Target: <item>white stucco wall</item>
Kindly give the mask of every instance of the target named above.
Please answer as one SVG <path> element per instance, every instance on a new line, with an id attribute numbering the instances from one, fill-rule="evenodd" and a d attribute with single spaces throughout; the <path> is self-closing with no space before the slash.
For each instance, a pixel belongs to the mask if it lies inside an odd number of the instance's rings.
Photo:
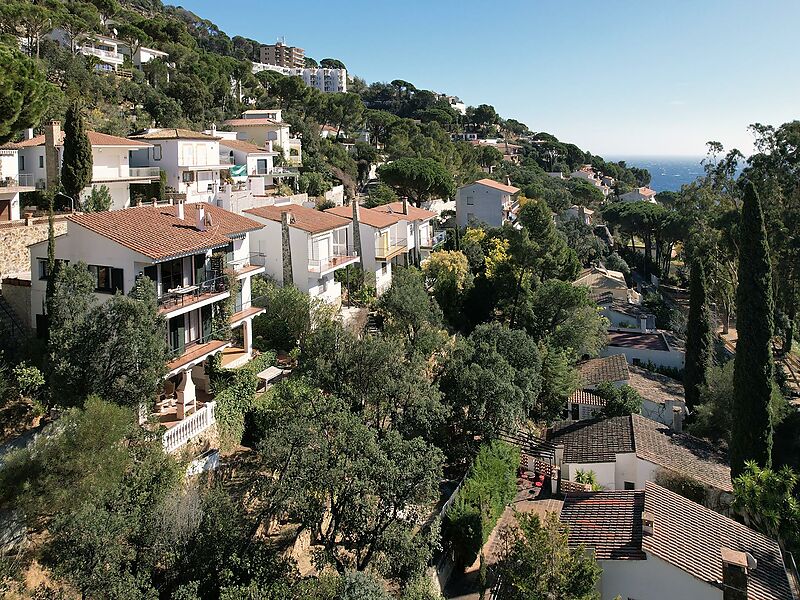
<path id="1" fill-rule="evenodd" d="M 598 561 L 603 570 L 600 582 L 601 596 L 603 600 L 612 600 L 618 596 L 634 600 L 722 600 L 723 594 L 721 590 L 699 580 L 659 558 L 647 553 L 647 560 L 604 560 Z"/>
<path id="2" fill-rule="evenodd" d="M 577 471 L 593 471 L 597 477 L 597 482 L 603 489 L 610 490 L 616 489 L 615 486 L 615 463 L 611 462 L 603 463 L 562 463 L 561 468 L 561 477 L 572 481 L 576 480 Z"/>
<path id="3" fill-rule="evenodd" d="M 492 227 L 498 227 L 502 225 L 504 219 L 503 214 L 503 205 L 510 200 L 510 194 L 490 187 L 478 184 L 472 184 L 459 188 L 456 197 L 456 219 L 459 227 L 466 227 L 472 219 Z"/>
<path id="4" fill-rule="evenodd" d="M 683 369 L 685 361 L 685 356 L 684 352 L 676 351 L 666 351 L 638 348 L 634 348 L 614 346 L 608 346 L 600 352 L 600 356 L 604 357 L 616 354 L 625 354 L 628 364 L 646 364 L 649 362 L 659 366 Z"/>

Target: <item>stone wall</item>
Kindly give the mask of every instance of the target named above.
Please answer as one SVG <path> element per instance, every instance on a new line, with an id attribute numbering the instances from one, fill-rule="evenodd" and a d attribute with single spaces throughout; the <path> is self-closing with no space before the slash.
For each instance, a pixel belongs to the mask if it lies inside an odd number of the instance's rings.
<path id="1" fill-rule="evenodd" d="M 48 235 L 48 217 L 36 217 L 23 220 L 0 223 L 0 276 L 5 277 L 28 272 L 30 271 L 30 257 L 28 246 L 47 239 Z M 66 215 L 56 216 L 55 231 L 56 236 L 67 232 Z"/>
<path id="2" fill-rule="evenodd" d="M 31 321 L 31 283 L 29 279 L 15 278 L 6 278 L 2 280 L 2 296 L 22 323 L 29 327 L 33 328 Z"/>

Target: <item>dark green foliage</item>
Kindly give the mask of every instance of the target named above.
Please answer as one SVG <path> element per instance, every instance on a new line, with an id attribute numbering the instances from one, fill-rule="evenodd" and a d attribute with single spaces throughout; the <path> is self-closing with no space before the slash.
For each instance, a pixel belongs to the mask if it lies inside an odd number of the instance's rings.
<path id="1" fill-rule="evenodd" d="M 64 140 L 63 157 L 61 171 L 61 183 L 66 194 L 75 200 L 76 205 L 81 202 L 80 195 L 83 189 L 88 186 L 91 181 L 93 164 L 92 149 L 88 136 L 80 102 L 76 100 L 70 106 L 66 114 L 64 124 Z"/>
<path id="2" fill-rule="evenodd" d="M 713 365 L 713 343 L 710 310 L 708 304 L 705 271 L 702 263 L 699 259 L 695 259 L 691 267 L 690 286 L 689 290 L 690 302 L 687 330 L 684 371 L 683 376 L 686 404 L 691 412 L 699 404 L 701 389 L 706 383 L 709 370 Z"/>
<path id="3" fill-rule="evenodd" d="M 0 44 L 0 62 L 3 66 L 0 70 L 0 145 L 14 138 L 18 132 L 26 128 L 37 126 L 46 106 L 51 87 L 46 81 L 44 72 L 39 68 L 34 60 L 26 57 L 15 48 Z M 0 20 L 6 18 L 0 11 Z M 9 20 L 8 25 L 13 25 Z"/>
<path id="4" fill-rule="evenodd" d="M 470 470 L 457 493 L 456 498 L 446 513 L 443 525 L 444 536 L 455 552 L 457 564 L 463 566 L 470 565 L 474 561 L 505 508 L 514 499 L 516 492 L 516 475 L 520 462 L 520 452 L 518 448 L 503 442 L 496 441 L 481 447 Z"/>
<path id="5" fill-rule="evenodd" d="M 371 208 L 396 201 L 398 197 L 394 190 L 383 182 L 369 188 L 368 198 L 364 203 L 364 207 Z"/>
<path id="6" fill-rule="evenodd" d="M 734 367 L 734 391 L 732 411 L 733 416 L 730 455 L 731 468 L 734 475 L 742 474 L 746 461 L 752 460 L 762 467 L 769 466 L 772 437 L 772 428 L 769 408 L 773 382 L 773 363 L 771 347 L 774 307 L 770 258 L 761 202 L 752 183 L 746 183 L 742 206 L 740 253 L 736 310 L 738 339 Z"/>
<path id="7" fill-rule="evenodd" d="M 606 404 L 602 410 L 602 417 L 608 417 L 625 416 L 633 414 L 640 414 L 643 400 L 638 391 L 630 386 L 626 385 L 618 387 L 608 382 L 603 382 L 597 388 L 597 393 L 606 400 Z"/>
<path id="8" fill-rule="evenodd" d="M 451 198 L 455 192 L 455 187 L 452 176 L 441 162 L 428 158 L 402 158 L 381 166 L 378 170 L 378 174 L 381 180 L 398 190 L 401 195 L 407 195 L 418 207 L 422 202 L 432 198 Z"/>
<path id="9" fill-rule="evenodd" d="M 265 307 L 265 313 L 256 317 L 253 321 L 254 344 L 256 348 L 263 351 L 274 350 L 291 351 L 311 329 L 311 302 L 309 296 L 292 285 L 280 286 L 269 280 L 258 279 L 253 287 L 254 305 Z"/>
<path id="10" fill-rule="evenodd" d="M 579 372 L 574 366 L 574 359 L 571 352 L 562 348 L 544 345 L 541 351 L 542 361 L 541 378 L 542 382 L 536 410 L 538 416 L 550 422 L 561 414 L 568 399 L 581 384 Z"/>
<path id="11" fill-rule="evenodd" d="M 656 474 L 655 483 L 698 504 L 706 504 L 708 496 L 708 490 L 704 485 L 692 477 L 685 474 L 665 469 L 661 469 Z"/>
<path id="12" fill-rule="evenodd" d="M 385 316 L 387 331 L 402 336 L 405 340 L 408 351 L 420 351 L 429 356 L 434 349 L 428 343 L 438 344 L 436 333 L 442 322 L 442 312 L 435 300 L 428 293 L 425 287 L 424 276 L 420 270 L 412 267 L 392 269 L 392 285 L 381 295 L 376 308 Z"/>

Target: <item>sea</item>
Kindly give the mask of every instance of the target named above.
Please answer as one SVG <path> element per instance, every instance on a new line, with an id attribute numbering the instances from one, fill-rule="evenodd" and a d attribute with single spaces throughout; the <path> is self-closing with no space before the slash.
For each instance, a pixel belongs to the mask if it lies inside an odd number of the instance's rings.
<path id="1" fill-rule="evenodd" d="M 704 173 L 701 162 L 704 157 L 670 157 L 660 156 L 656 157 L 638 156 L 604 156 L 605 160 L 616 162 L 622 160 L 628 165 L 648 169 L 652 177 L 650 187 L 657 192 L 668 191 L 679 191 L 682 185 L 690 183 Z"/>

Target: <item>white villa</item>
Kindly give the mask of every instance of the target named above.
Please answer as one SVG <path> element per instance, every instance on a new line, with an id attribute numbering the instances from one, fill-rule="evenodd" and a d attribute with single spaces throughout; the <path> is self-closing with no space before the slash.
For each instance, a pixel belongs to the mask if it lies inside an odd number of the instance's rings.
<path id="1" fill-rule="evenodd" d="M 516 196 L 521 190 L 511 185 L 506 185 L 490 179 L 482 179 L 473 183 L 459 188 L 456 195 L 456 220 L 459 228 L 463 228 L 474 222 L 483 223 L 491 227 L 499 227 L 508 221 L 512 220 L 513 212 L 516 207 Z"/>
<path id="2" fill-rule="evenodd" d="M 620 195 L 619 199 L 624 202 L 637 202 L 641 201 L 656 204 L 656 192 L 648 187 L 640 187 L 625 194 Z"/>
<path id="3" fill-rule="evenodd" d="M 17 144 L 8 143 L 0 146 L 0 222 L 16 220 L 20 219 L 21 214 L 20 207 L 20 192 L 35 191 L 33 176 L 19 173 L 19 148 Z"/>
<path id="4" fill-rule="evenodd" d="M 213 422 L 213 412 L 195 417 L 192 413 L 213 410 L 205 367 L 209 357 L 222 352 L 222 367 L 234 368 L 252 357 L 252 319 L 264 310 L 253 305 L 251 294 L 251 277 L 264 271 L 264 267 L 250 264 L 249 234 L 259 228 L 260 224 L 248 218 L 207 204 L 179 205 L 143 206 L 123 210 L 69 215 L 66 234 L 57 237 L 56 258 L 61 263 L 85 262 L 95 279 L 97 299 L 104 301 L 116 292 L 129 293 L 137 277 L 146 276 L 155 281 L 160 312 L 168 320 L 164 335 L 171 353 L 164 389 L 168 403 L 158 409 L 159 419 L 169 427 L 177 426 L 188 417 Z M 47 240 L 30 246 L 31 276 L 31 327 L 38 328 L 44 325 L 44 305 L 47 280 Z M 219 340 L 212 329 L 213 317 L 231 296 L 230 276 L 236 281 L 233 313 L 229 320 L 233 341 Z"/>
<path id="5" fill-rule="evenodd" d="M 104 185 L 108 187 L 112 200 L 112 210 L 127 208 L 131 205 L 130 184 L 135 183 L 148 183 L 160 180 L 160 170 L 158 166 L 132 164 L 131 157 L 141 151 L 147 152 L 153 147 L 147 142 L 88 131 L 87 134 L 92 147 L 93 166 L 91 184 L 83 190 L 82 197 L 91 191 L 92 186 Z M 30 129 L 26 133 L 27 138 L 15 145 L 18 149 L 19 165 L 19 173 L 28 185 L 33 185 L 38 189 L 45 189 L 55 185 L 59 178 L 63 154 L 64 134 L 59 121 L 52 121 L 46 126 L 44 135 L 33 137 Z M 75 198 L 76 202 L 83 198 Z"/>
<path id="6" fill-rule="evenodd" d="M 610 296 L 612 298 L 619 301 L 638 304 L 642 301 L 640 295 L 636 290 L 629 288 L 624 276 L 623 272 L 611 270 L 601 266 L 594 266 L 583 270 L 578 277 L 572 284 L 576 286 L 586 286 L 590 288 L 592 296 L 596 299 L 600 300 Z"/>
<path id="7" fill-rule="evenodd" d="M 390 214 L 401 214 L 407 218 L 407 233 L 408 249 L 406 257 L 406 264 L 418 265 L 429 256 L 435 246 L 443 240 L 443 236 L 434 234 L 432 219 L 437 217 L 437 213 L 410 205 L 407 199 L 375 207 L 374 210 Z"/>
<path id="8" fill-rule="evenodd" d="M 124 60 L 124 56 L 120 47 L 120 43 L 117 39 L 96 34 L 93 34 L 80 37 L 76 49 L 78 53 L 95 58 L 99 61 L 95 66 L 96 70 L 110 72 L 117 72 L 123 64 Z"/>
<path id="9" fill-rule="evenodd" d="M 242 112 L 241 118 L 228 120 L 224 124 L 237 134 L 237 139 L 250 142 L 259 147 L 264 147 L 270 142 L 275 146 L 280 147 L 287 162 L 292 165 L 302 165 L 301 139 L 291 137 L 289 124 L 282 121 L 281 109 L 269 109 L 259 110 L 253 109 Z"/>
<path id="10" fill-rule="evenodd" d="M 314 298 L 319 298 L 330 304 L 339 305 L 341 301 L 341 284 L 334 279 L 334 272 L 360 260 L 351 241 L 352 224 L 350 220 L 338 216 L 300 205 L 287 203 L 253 208 L 243 211 L 248 216 L 264 226 L 251 234 L 251 250 L 258 256 L 257 261 L 265 265 L 266 273 L 283 285 L 289 279 L 299 289 Z"/>

